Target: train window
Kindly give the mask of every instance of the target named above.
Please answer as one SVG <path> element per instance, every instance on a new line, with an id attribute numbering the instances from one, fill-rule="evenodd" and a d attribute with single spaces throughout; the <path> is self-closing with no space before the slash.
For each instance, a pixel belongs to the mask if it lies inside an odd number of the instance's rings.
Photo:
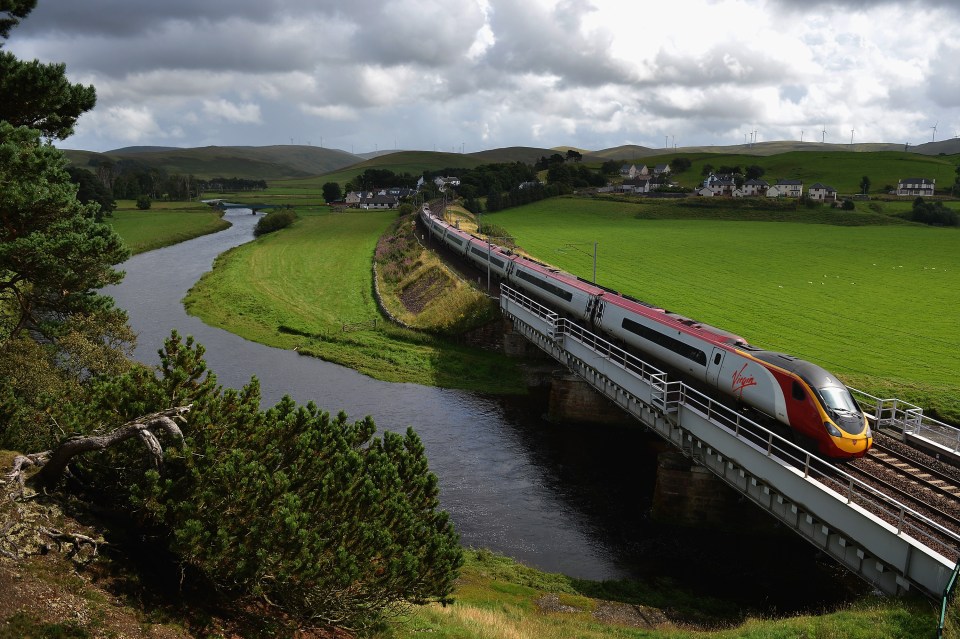
<path id="1" fill-rule="evenodd" d="M 650 341 L 662 347 L 670 350 L 703 366 L 707 366 L 707 357 L 705 352 L 700 350 L 695 347 L 645 326 L 627 318 L 623 318 L 621 326 L 625 329 Z"/>
<path id="2" fill-rule="evenodd" d="M 802 386 L 798 381 L 794 381 L 792 385 L 792 393 L 794 400 L 802 401 L 807 397 Z"/>
<path id="3" fill-rule="evenodd" d="M 719 365 L 722 357 L 721 353 L 717 352 L 715 356 L 714 361 L 714 365 Z"/>
<path id="4" fill-rule="evenodd" d="M 568 302 L 572 300 L 572 293 L 564 290 L 557 286 L 549 282 L 540 279 L 520 269 L 516 274 L 518 278 L 526 281 Z"/>

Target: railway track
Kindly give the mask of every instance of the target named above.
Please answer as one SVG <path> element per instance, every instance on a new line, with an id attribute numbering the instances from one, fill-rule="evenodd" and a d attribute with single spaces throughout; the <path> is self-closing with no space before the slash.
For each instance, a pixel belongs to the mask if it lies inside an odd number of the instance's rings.
<path id="1" fill-rule="evenodd" d="M 899 517 L 905 517 L 918 529 L 924 531 L 924 543 L 948 556 L 955 556 L 958 551 L 956 539 L 944 534 L 937 526 L 949 531 L 955 536 L 960 536 L 960 471 L 944 465 L 920 451 L 884 434 L 876 433 L 874 440 L 874 447 L 865 457 L 840 465 L 838 469 L 872 487 L 893 497 L 907 508 L 917 513 L 920 517 L 899 513 L 873 511 L 878 516 L 895 526 Z M 843 492 L 842 481 L 838 475 L 834 489 Z"/>

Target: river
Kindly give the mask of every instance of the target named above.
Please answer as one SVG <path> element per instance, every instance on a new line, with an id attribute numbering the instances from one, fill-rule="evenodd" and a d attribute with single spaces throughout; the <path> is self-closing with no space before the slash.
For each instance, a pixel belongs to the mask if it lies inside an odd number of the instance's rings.
<path id="1" fill-rule="evenodd" d="M 575 427 L 554 425 L 540 418 L 542 403 L 528 399 L 502 399 L 469 392 L 378 381 L 325 361 L 251 342 L 185 314 L 181 301 L 188 290 L 225 250 L 251 240 L 256 217 L 243 209 L 230 209 L 224 217 L 233 224 L 228 230 L 135 256 L 122 266 L 127 275 L 121 285 L 106 290 L 128 314 L 139 339 L 134 357 L 150 365 L 159 362 L 157 351 L 172 329 L 193 337 L 206 348 L 207 363 L 223 386 L 240 387 L 254 375 L 260 380 L 265 404 L 270 406 L 286 394 L 303 404 L 311 400 L 330 412 L 344 411 L 353 418 L 372 415 L 380 429 L 401 432 L 412 425 L 424 442 L 431 468 L 440 478 L 442 507 L 449 512 L 465 546 L 487 548 L 541 569 L 587 579 L 666 578 L 697 589 L 704 585 L 704 571 L 746 570 L 748 549 L 735 547 L 737 537 L 699 533 L 696 547 L 691 546 L 690 535 L 655 524 L 648 516 L 657 463 L 648 437 L 640 427 Z M 775 543 L 779 552 L 810 556 L 798 538 Z M 785 603 L 772 591 L 778 584 L 752 583 L 771 604 L 783 610 Z M 801 569 L 817 573 L 813 559 L 805 559 Z M 827 584 L 817 584 L 821 591 L 812 603 L 827 595 Z M 757 571 L 764 572 L 767 559 L 759 556 Z"/>

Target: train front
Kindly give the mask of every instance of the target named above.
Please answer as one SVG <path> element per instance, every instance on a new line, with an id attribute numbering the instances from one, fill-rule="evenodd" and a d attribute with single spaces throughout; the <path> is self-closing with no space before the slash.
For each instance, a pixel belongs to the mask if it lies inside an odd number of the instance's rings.
<path id="1" fill-rule="evenodd" d="M 863 457 L 872 445 L 872 433 L 865 415 L 847 388 L 831 375 L 827 374 L 828 380 L 823 380 L 814 388 L 819 404 L 827 438 L 821 441 L 821 450 L 832 457 L 849 458 Z"/>

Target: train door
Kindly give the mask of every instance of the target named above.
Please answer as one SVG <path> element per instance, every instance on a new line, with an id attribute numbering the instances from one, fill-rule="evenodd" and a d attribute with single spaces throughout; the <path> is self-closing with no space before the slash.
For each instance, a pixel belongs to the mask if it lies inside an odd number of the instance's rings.
<path id="1" fill-rule="evenodd" d="M 706 376 L 706 380 L 709 385 L 713 387 L 719 387 L 719 378 L 723 363 L 726 356 L 726 351 L 715 347 L 708 361 Z"/>

